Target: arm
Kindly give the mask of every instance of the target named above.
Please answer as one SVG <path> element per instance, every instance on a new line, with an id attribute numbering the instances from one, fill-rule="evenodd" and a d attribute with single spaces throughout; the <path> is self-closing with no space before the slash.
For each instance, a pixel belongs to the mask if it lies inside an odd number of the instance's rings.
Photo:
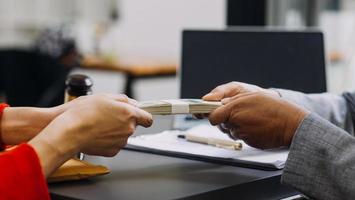
<path id="1" fill-rule="evenodd" d="M 11 199 L 15 200 L 20 199 L 39 199 L 48 200 L 50 199 L 48 190 L 46 182 L 42 172 L 42 169 L 37 155 L 32 147 L 26 144 L 22 144 L 14 149 L 0 154 L 0 175 L 1 179 L 0 190 L 0 199 Z"/>
<path id="2" fill-rule="evenodd" d="M 46 183 L 44 178 L 39 160 L 34 150 L 30 145 L 22 144 L 14 149 L 0 154 L 0 175 L 2 183 L 0 186 L 0 199 L 45 199 L 43 200 L 50 199 Z M 0 103 L 0 121 L 4 109 L 6 105 Z"/>
<path id="3" fill-rule="evenodd" d="M 355 192 L 353 189 L 355 186 L 355 138 L 351 136 L 344 131 L 315 114 L 308 115 L 298 128 L 292 142 L 289 155 L 286 164 L 282 178 L 282 182 L 292 186 L 311 197 L 319 199 L 355 199 Z"/>
<path id="4" fill-rule="evenodd" d="M 218 86 L 214 89 L 208 94 L 203 97 L 204 100 L 219 101 L 226 98 L 230 98 L 236 95 L 245 93 L 256 92 L 260 92 L 276 98 L 280 97 L 285 100 L 296 104 L 310 111 L 315 113 L 339 127 L 354 135 L 354 130 L 352 116 L 355 120 L 355 94 L 350 95 L 344 94 L 343 96 L 326 93 L 320 94 L 306 94 L 299 92 L 289 90 L 281 89 L 264 89 L 257 86 L 239 82 L 231 82 L 226 84 Z M 352 101 L 354 106 L 350 106 Z"/>
<path id="5" fill-rule="evenodd" d="M 90 155 L 109 156 L 111 157 L 115 155 L 126 145 L 128 137 L 133 133 L 137 125 L 147 127 L 152 124 L 152 116 L 148 113 L 130 104 L 126 97 L 115 95 L 110 96 L 106 95 L 93 95 L 91 96 L 81 97 L 73 101 L 74 105 L 56 118 L 34 138 L 28 142 L 36 152 L 40 161 L 44 175 L 48 176 L 67 160 L 79 152 L 82 152 Z"/>
<path id="6" fill-rule="evenodd" d="M 22 144 L 10 151 L 0 154 L 0 173 L 2 184 L 0 184 L 0 199 L 49 199 L 48 189 L 45 180 L 53 171 L 79 151 L 92 155 L 111 156 L 115 156 L 126 143 L 129 136 L 133 133 L 136 125 L 141 125 L 147 127 L 151 125 L 152 121 L 152 116 L 144 111 L 139 109 L 132 105 L 125 103 L 126 99 L 118 95 L 92 95 L 94 96 L 80 98 L 74 101 L 73 106 L 57 117 L 27 144 Z"/>
<path id="7" fill-rule="evenodd" d="M 230 89 L 229 85 L 224 85 L 208 95 L 221 96 L 223 105 L 210 113 L 209 119 L 212 124 L 224 124 L 228 127 L 228 131 L 233 137 L 241 139 L 251 146 L 259 148 L 274 148 L 284 146 L 291 146 L 289 155 L 286 164 L 282 178 L 282 182 L 292 186 L 309 196 L 318 199 L 355 199 L 355 192 L 353 189 L 355 186 L 355 138 L 346 132 L 315 113 L 309 114 L 309 112 L 300 106 L 284 99 L 271 95 L 266 94 L 264 91 L 248 92 L 230 95 L 226 92 L 236 90 L 237 86 Z M 324 104 L 327 110 L 332 110 L 333 106 L 328 106 Z M 304 93 L 291 93 L 305 97 Z M 344 103 L 341 97 L 331 97 L 337 99 Z M 320 95 L 320 99 L 326 96 Z"/>
<path id="8" fill-rule="evenodd" d="M 3 143 L 9 145 L 13 145 L 28 141 L 34 137 L 46 127 L 55 117 L 59 115 L 62 111 L 61 107 L 45 108 L 21 107 L 8 107 L 3 112 L 3 116 L 1 122 L 1 136 Z"/>
<path id="9" fill-rule="evenodd" d="M 321 117 L 329 121 L 339 127 L 345 130 L 353 135 L 354 133 L 354 129 L 350 111 L 346 100 L 343 96 L 339 95 L 334 95 L 329 93 L 315 94 L 306 94 L 299 92 L 288 90 L 280 89 L 276 89 L 279 93 L 283 99 L 297 104 L 307 109 L 308 110 L 317 114 Z"/>

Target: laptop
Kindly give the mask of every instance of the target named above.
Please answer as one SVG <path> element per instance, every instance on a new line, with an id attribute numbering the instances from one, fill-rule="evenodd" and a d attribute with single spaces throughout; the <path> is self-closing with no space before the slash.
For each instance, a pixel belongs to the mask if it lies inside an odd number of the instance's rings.
<path id="1" fill-rule="evenodd" d="M 217 86 L 226 83 L 233 81 L 239 81 L 257 85 L 266 88 L 281 88 L 294 90 L 309 93 L 317 93 L 326 92 L 326 80 L 323 32 L 314 30 L 291 31 L 287 30 L 255 28 L 235 28 L 228 30 L 183 30 L 182 52 L 180 78 L 180 98 L 200 98 Z M 174 126 L 177 129 L 187 129 L 199 123 L 207 123 L 194 120 L 189 116 L 176 116 Z"/>

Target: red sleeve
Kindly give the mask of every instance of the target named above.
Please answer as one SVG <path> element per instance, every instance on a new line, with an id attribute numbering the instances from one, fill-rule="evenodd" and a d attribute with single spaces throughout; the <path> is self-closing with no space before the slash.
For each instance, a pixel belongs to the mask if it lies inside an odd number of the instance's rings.
<path id="1" fill-rule="evenodd" d="M 9 151 L 4 152 L 0 154 L 0 178 L 1 182 L 0 187 L 0 199 L 23 200 L 49 200 L 50 198 L 46 181 L 43 175 L 38 156 L 35 151 L 30 145 L 26 144 L 21 144 L 14 149 Z"/>
<path id="2" fill-rule="evenodd" d="M 8 105 L 3 103 L 0 103 L 0 126 L 1 124 L 1 119 L 3 111 L 7 106 L 8 108 Z M 5 148 L 5 144 L 3 142 L 1 138 L 2 138 L 1 131 L 1 125 L 0 127 L 0 151 L 4 150 Z"/>
<path id="3" fill-rule="evenodd" d="M 39 159 L 34 149 L 30 145 L 26 144 L 22 144 L 11 150 L 4 152 L 0 153 L 0 199 L 23 200 L 35 200 L 39 199 L 44 200 L 49 200 L 50 198 L 46 181 L 43 175 L 42 170 Z M 4 104 L 0 104 L 0 120 L 3 109 L 9 105 Z M 3 144 L 0 139 L 1 144 Z"/>

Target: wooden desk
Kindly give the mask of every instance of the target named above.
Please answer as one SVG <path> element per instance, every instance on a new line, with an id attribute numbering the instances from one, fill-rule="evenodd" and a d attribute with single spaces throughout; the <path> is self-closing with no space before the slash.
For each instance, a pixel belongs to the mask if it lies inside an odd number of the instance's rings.
<path id="1" fill-rule="evenodd" d="M 103 70 L 114 71 L 119 72 L 125 74 L 126 77 L 125 94 L 130 97 L 134 97 L 132 88 L 133 84 L 137 79 L 148 78 L 153 78 L 171 76 L 175 76 L 177 72 L 177 66 L 172 64 L 170 65 L 160 65 L 156 66 L 148 65 L 137 65 L 127 66 L 121 65 L 113 61 L 108 61 L 103 59 L 99 57 L 91 56 L 86 56 L 81 63 L 81 67 L 88 69 Z"/>

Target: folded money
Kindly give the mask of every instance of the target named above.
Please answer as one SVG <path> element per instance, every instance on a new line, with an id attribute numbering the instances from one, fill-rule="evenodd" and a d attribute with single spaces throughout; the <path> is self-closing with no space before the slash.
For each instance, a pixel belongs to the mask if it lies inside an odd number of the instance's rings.
<path id="1" fill-rule="evenodd" d="M 154 115 L 163 115 L 186 114 L 204 114 L 209 113 L 216 109 L 217 108 L 223 104 L 221 102 L 213 101 L 206 101 L 199 99 L 175 99 L 173 100 L 165 100 L 149 101 L 145 101 L 138 103 L 138 107 Z"/>

